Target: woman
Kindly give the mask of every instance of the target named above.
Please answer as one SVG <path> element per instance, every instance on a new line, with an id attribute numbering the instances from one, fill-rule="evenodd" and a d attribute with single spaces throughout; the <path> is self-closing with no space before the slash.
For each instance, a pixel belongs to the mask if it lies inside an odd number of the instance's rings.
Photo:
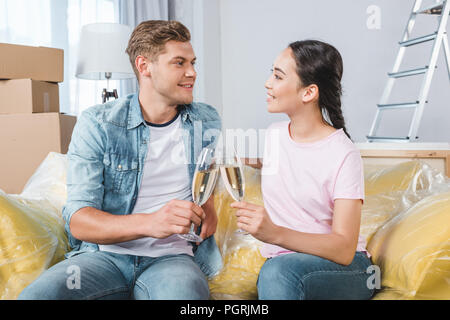
<path id="1" fill-rule="evenodd" d="M 237 208 L 237 226 L 265 243 L 260 252 L 268 258 L 261 269 L 257 284 L 259 299 L 369 299 L 374 291 L 366 286 L 369 275 L 366 271 L 371 264 L 369 255 L 365 248 L 365 240 L 359 236 L 361 209 L 364 198 L 364 183 L 362 161 L 359 152 L 352 142 L 346 130 L 341 108 L 341 83 L 343 64 L 340 54 L 333 46 L 319 41 L 307 40 L 292 43 L 276 58 L 270 78 L 266 81 L 268 111 L 272 113 L 285 113 L 291 120 L 273 124 L 267 129 L 262 172 L 262 188 L 264 207 L 242 202 L 233 202 L 232 207 Z"/>

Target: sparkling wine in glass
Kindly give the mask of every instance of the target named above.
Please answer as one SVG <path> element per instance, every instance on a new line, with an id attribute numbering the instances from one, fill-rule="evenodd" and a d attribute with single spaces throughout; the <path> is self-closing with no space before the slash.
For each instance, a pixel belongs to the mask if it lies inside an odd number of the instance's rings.
<path id="1" fill-rule="evenodd" d="M 245 185 L 243 173 L 241 166 L 234 164 L 225 164 L 220 168 L 222 177 L 226 188 L 228 192 L 235 201 L 242 201 L 244 197 Z"/>
<path id="2" fill-rule="evenodd" d="M 235 201 L 241 201 L 244 199 L 245 187 L 245 182 L 242 164 L 234 148 L 225 147 L 222 154 L 220 158 L 221 162 L 220 170 L 222 179 L 227 191 Z M 245 234 L 249 234 L 248 233 L 238 228 L 237 232 Z"/>
<path id="3" fill-rule="evenodd" d="M 204 148 L 199 156 L 192 183 L 192 194 L 193 202 L 199 206 L 201 206 L 207 202 L 211 195 L 216 185 L 218 174 L 218 168 L 214 156 L 214 149 L 208 148 Z M 196 224 L 192 223 L 188 234 L 179 234 L 178 236 L 190 242 L 203 242 L 202 238 L 196 234 L 194 230 Z"/>

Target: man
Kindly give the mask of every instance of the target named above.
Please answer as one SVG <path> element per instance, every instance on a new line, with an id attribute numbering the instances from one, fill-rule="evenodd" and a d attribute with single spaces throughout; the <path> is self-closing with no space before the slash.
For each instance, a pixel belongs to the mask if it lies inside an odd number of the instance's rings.
<path id="1" fill-rule="evenodd" d="M 191 202 L 191 185 L 197 156 L 203 147 L 215 142 L 222 126 L 217 111 L 208 105 L 193 102 L 193 89 L 196 79 L 194 51 L 190 43 L 190 33 L 186 27 L 175 21 L 147 21 L 140 24 L 131 35 L 127 50 L 140 86 L 139 92 L 122 99 L 89 108 L 82 113 L 75 127 L 68 153 L 69 166 L 67 178 L 68 198 L 62 212 L 72 251 L 66 255 L 67 259 L 50 268 L 22 292 L 18 299 L 209 299 L 209 289 L 206 277 L 217 273 L 223 264 L 213 236 L 217 225 L 217 219 L 212 197 L 202 208 Z M 191 223 L 201 227 L 200 236 L 205 240 L 197 247 L 176 235 L 188 233 Z"/>

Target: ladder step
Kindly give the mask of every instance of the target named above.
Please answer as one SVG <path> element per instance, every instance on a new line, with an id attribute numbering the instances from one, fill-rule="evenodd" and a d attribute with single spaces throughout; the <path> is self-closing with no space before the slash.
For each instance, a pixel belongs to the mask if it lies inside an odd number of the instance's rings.
<path id="1" fill-rule="evenodd" d="M 407 137 L 389 137 L 371 136 L 366 136 L 369 142 L 375 141 L 380 142 L 409 142 L 411 138 Z"/>
<path id="2" fill-rule="evenodd" d="M 425 67 L 416 69 L 393 73 L 388 73 L 389 77 L 394 78 L 398 78 L 416 75 L 426 73 L 427 69 L 428 71 L 428 66 Z"/>
<path id="3" fill-rule="evenodd" d="M 416 38 L 405 41 L 399 42 L 399 45 L 403 47 L 407 47 L 413 45 L 418 44 L 436 39 L 437 36 L 437 32 L 431 34 Z"/>
<path id="4" fill-rule="evenodd" d="M 443 2 L 431 5 L 430 6 L 420 10 L 415 13 L 419 14 L 441 14 L 442 12 L 443 5 L 445 1 Z"/>
<path id="5" fill-rule="evenodd" d="M 381 109 L 391 109 L 410 108 L 414 108 L 418 106 L 419 102 L 417 101 L 415 102 L 409 103 L 405 103 L 387 104 L 378 104 L 378 107 Z"/>

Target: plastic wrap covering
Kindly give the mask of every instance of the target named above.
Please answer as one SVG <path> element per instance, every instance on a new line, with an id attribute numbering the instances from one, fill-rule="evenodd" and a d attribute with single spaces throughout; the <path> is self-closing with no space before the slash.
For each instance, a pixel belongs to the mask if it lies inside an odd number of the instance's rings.
<path id="1" fill-rule="evenodd" d="M 366 238 L 366 242 L 369 243 L 374 233 L 389 220 L 398 214 L 408 209 L 419 201 L 431 195 L 450 191 L 449 186 L 449 179 L 422 161 L 415 160 L 409 161 L 385 168 L 380 168 L 375 166 L 365 167 L 365 200 L 362 211 L 360 234 Z"/>
<path id="2" fill-rule="evenodd" d="M 420 161 L 411 161 L 387 168 L 365 167 L 366 198 L 362 209 L 361 234 L 366 237 L 373 263 L 380 267 L 382 290 L 375 295 L 374 299 L 450 299 L 450 180 Z M 64 230 L 64 222 L 61 216 L 62 207 L 66 200 L 66 156 L 51 152 L 30 179 L 21 195 L 8 195 L 0 191 L 0 299 L 13 299 L 44 270 L 62 259 L 69 248 Z M 214 197 L 219 220 L 215 237 L 224 259 L 224 266 L 220 273 L 209 281 L 212 299 L 257 299 L 256 283 L 260 269 L 265 260 L 259 253 L 260 242 L 251 236 L 237 233 L 235 210 L 229 206 L 233 202 L 220 179 Z M 263 205 L 260 187 L 260 170 L 245 166 L 246 191 L 245 201 Z"/>
<path id="3" fill-rule="evenodd" d="M 20 195 L 8 195 L 0 190 L 0 299 L 16 299 L 20 292 L 46 269 L 63 259 L 65 254 L 69 249 L 67 238 L 64 229 L 64 222 L 61 216 L 61 209 L 65 199 L 65 179 L 64 158 L 58 154 L 50 154 L 29 181 L 26 194 L 30 196 Z"/>
<path id="4" fill-rule="evenodd" d="M 66 175 L 68 165 L 67 156 L 59 153 L 51 152 L 41 164 L 30 179 L 27 182 L 20 196 L 29 199 L 47 199 L 55 207 L 58 212 L 61 212 L 67 198 Z"/>
<path id="5" fill-rule="evenodd" d="M 397 215 L 381 227 L 373 237 L 368 248 L 373 256 L 373 263 L 379 266 L 382 272 L 382 285 L 387 296 L 395 294 L 398 299 L 450 299 L 450 191 L 426 197 L 407 210 Z M 377 299 L 383 298 L 382 293 Z"/>
<path id="6" fill-rule="evenodd" d="M 372 262 L 380 267 L 382 289 L 373 299 L 450 299 L 450 180 L 426 164 L 420 161 L 408 161 L 395 166 L 385 168 L 365 167 L 365 189 L 366 199 L 363 207 L 360 233 L 366 237 L 368 250 L 372 256 Z"/>
<path id="7" fill-rule="evenodd" d="M 376 170 L 372 173 L 366 175 L 366 202 L 363 207 L 361 229 L 361 233 L 368 237 L 368 250 L 372 255 L 372 262 L 380 267 L 382 290 L 373 298 L 378 299 L 450 299 L 450 180 L 421 161 L 410 161 L 390 168 Z"/>
<path id="8" fill-rule="evenodd" d="M 365 166 L 364 170 L 365 180 L 365 195 L 370 196 L 376 194 L 384 193 L 384 194 L 398 191 L 403 192 L 410 187 L 412 182 L 416 189 L 421 187 L 426 184 L 426 176 L 421 174 L 422 163 L 418 161 L 408 161 L 394 166 L 390 166 L 385 168 L 381 168 L 373 165 Z"/>
<path id="9" fill-rule="evenodd" d="M 224 260 L 224 266 L 220 273 L 209 282 L 212 299 L 257 299 L 257 294 L 256 283 L 260 269 L 265 262 L 265 258 L 261 256 L 259 249 L 261 242 L 250 235 L 238 232 L 235 213 L 235 209 L 231 208 L 230 205 L 234 201 L 227 192 L 221 179 L 219 179 L 214 195 L 215 207 L 218 214 L 218 225 L 215 238 Z M 259 205 L 263 205 L 260 184 L 260 171 L 244 165 L 245 187 L 245 194 L 244 201 Z"/>

